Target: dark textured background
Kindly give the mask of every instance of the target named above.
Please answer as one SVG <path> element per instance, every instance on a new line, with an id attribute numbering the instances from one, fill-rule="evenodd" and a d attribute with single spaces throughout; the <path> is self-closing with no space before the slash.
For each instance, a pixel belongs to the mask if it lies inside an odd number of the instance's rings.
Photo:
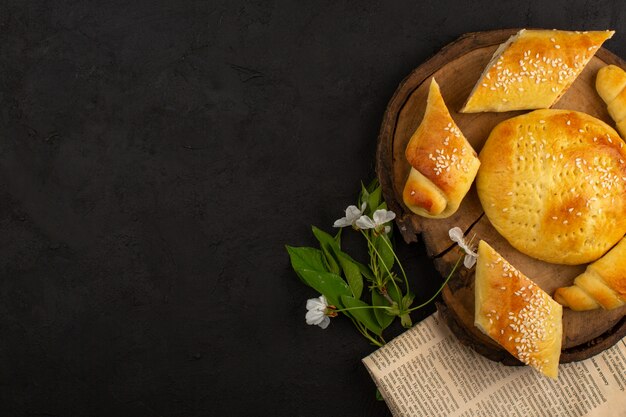
<path id="1" fill-rule="evenodd" d="M 626 58 L 626 7 L 622 1 L 495 1 L 489 2 L 361 1 L 96 1 L 2 1 L 0 20 L 0 416 L 224 416 L 269 415 L 302 416 L 387 416 L 385 404 L 375 401 L 373 384 L 359 360 L 373 350 L 343 318 L 336 319 L 326 331 L 304 324 L 305 300 L 317 294 L 300 283 L 289 266 L 283 244 L 313 245 L 309 224 L 328 229 L 355 197 L 360 181 L 372 179 L 376 134 L 387 102 L 401 78 L 445 45 L 465 32 L 512 27 L 538 27 L 574 29 L 616 29 L 619 33 L 604 46 Z M 420 290 L 417 300 L 424 300 L 439 282 L 419 244 L 399 248 Z"/>

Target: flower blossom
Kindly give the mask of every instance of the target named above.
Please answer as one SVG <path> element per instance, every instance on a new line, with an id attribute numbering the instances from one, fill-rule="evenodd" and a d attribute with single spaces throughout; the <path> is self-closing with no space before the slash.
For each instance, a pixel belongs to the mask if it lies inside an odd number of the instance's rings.
<path id="1" fill-rule="evenodd" d="M 333 227 L 343 227 L 350 226 L 355 227 L 355 223 L 362 215 L 368 203 L 363 202 L 360 209 L 353 205 L 348 206 L 345 211 L 346 216 L 339 219 L 334 222 Z"/>
<path id="2" fill-rule="evenodd" d="M 450 239 L 458 244 L 460 248 L 464 250 L 465 254 L 464 262 L 464 266 L 468 269 L 475 265 L 478 255 L 477 253 L 473 251 L 469 243 L 465 241 L 463 231 L 459 227 L 455 227 L 449 230 L 449 235 Z"/>
<path id="3" fill-rule="evenodd" d="M 396 216 L 393 211 L 389 211 L 382 209 L 380 209 L 375 211 L 373 215 L 373 219 L 365 215 L 361 216 L 356 222 L 356 226 L 362 229 L 373 229 L 379 234 L 383 229 L 385 234 L 391 232 L 391 226 L 385 224 L 393 220 Z"/>
<path id="4" fill-rule="evenodd" d="M 312 325 L 317 325 L 323 329 L 327 328 L 330 323 L 330 318 L 326 315 L 326 311 L 328 307 L 327 301 L 323 294 L 319 298 L 315 298 L 307 300 L 306 307 L 308 311 L 307 312 L 305 318 L 307 324 Z"/>

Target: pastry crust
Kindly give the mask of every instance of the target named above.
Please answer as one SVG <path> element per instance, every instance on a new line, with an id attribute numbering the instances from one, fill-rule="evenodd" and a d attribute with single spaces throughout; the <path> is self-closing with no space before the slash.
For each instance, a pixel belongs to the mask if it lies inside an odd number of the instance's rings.
<path id="1" fill-rule="evenodd" d="M 599 70 L 596 79 L 596 89 L 601 97 L 607 105 L 607 109 L 610 115 L 616 123 L 617 129 L 623 137 L 626 137 L 626 72 L 621 68 L 614 65 L 609 65 Z"/>
<path id="2" fill-rule="evenodd" d="M 419 215 L 432 218 L 443 218 L 451 216 L 458 208 L 462 200 L 470 188 L 480 165 L 477 155 L 452 118 L 446 106 L 437 83 L 433 77 L 431 81 L 424 118 L 407 145 L 405 156 L 411 167 L 403 192 L 403 203 L 413 212 Z"/>
<path id="3" fill-rule="evenodd" d="M 477 190 L 483 209 L 495 229 L 519 251 L 540 260 L 560 264 L 581 264 L 597 260 L 626 234 L 626 150 L 623 142 L 612 128 L 600 120 L 580 112 L 548 109 L 536 111 L 506 120 L 494 128 L 480 153 L 481 167 L 477 176 Z"/>
<path id="4" fill-rule="evenodd" d="M 615 31 L 602 31 L 578 32 L 551 30 L 529 30 L 523 29 L 499 47 L 476 84 L 461 112 L 470 113 L 491 111 L 496 112 L 549 108 L 561 97 L 578 76 L 605 40 L 611 38 Z"/>
<path id="5" fill-rule="evenodd" d="M 618 244 L 602 257 L 588 266 L 584 273 L 575 278 L 573 286 L 558 288 L 554 295 L 555 300 L 564 306 L 579 311 L 601 308 L 612 309 L 620 307 L 626 304 L 626 238 L 623 238 Z"/>
<path id="6" fill-rule="evenodd" d="M 551 378 L 557 378 L 562 338 L 562 307 L 532 281 L 502 258 L 491 246 L 481 240 L 479 244 L 475 283 L 475 325 L 486 334 L 519 360 Z"/>

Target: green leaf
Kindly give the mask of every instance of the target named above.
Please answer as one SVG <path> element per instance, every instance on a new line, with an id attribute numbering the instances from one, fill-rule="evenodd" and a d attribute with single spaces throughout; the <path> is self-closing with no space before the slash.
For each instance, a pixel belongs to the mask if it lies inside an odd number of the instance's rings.
<path id="1" fill-rule="evenodd" d="M 413 302 L 415 296 L 411 292 L 402 297 L 400 306 L 401 312 L 400 318 L 402 326 L 409 329 L 412 325 L 412 321 L 410 316 L 408 312 L 407 312 Z"/>
<path id="2" fill-rule="evenodd" d="M 361 181 L 361 191 L 359 195 L 358 202 L 358 203 L 359 210 L 363 202 L 368 202 L 369 194 L 369 192 L 363 183 Z"/>
<path id="3" fill-rule="evenodd" d="M 328 248 L 326 247 L 322 247 L 322 251 L 324 255 L 324 258 L 325 264 L 328 270 L 329 271 L 335 274 L 339 275 L 341 272 L 339 265 Z"/>
<path id="4" fill-rule="evenodd" d="M 338 249 L 340 249 L 339 238 L 331 235 L 316 227 L 317 226 L 312 226 L 312 230 L 314 235 L 319 242 L 321 246 L 326 246 Z"/>
<path id="5" fill-rule="evenodd" d="M 306 283 L 300 274 L 300 271 L 305 269 L 323 272 L 327 272 L 327 268 L 324 260 L 322 251 L 321 250 L 309 247 L 297 247 L 285 246 L 290 257 L 291 264 L 300 279 Z"/>
<path id="6" fill-rule="evenodd" d="M 375 397 L 376 395 L 376 400 L 379 401 L 384 401 L 384 399 L 378 388 L 376 390 Z"/>
<path id="7" fill-rule="evenodd" d="M 338 232 L 334 237 L 335 243 L 336 241 L 337 248 L 340 248 L 341 246 L 341 237 L 343 228 L 339 228 Z"/>
<path id="8" fill-rule="evenodd" d="M 345 253 L 340 251 L 336 254 L 340 265 L 344 273 L 344 275 L 352 292 L 352 294 L 356 299 L 360 299 L 362 293 L 363 287 L 363 279 L 360 270 L 359 266 Z"/>
<path id="9" fill-rule="evenodd" d="M 382 329 L 386 328 L 394 321 L 394 316 L 387 311 L 382 309 L 374 309 L 374 314 L 376 318 Z M 381 294 L 379 293 L 377 289 L 372 289 L 372 306 L 390 306 L 390 304 L 386 298 Z"/>
<path id="10" fill-rule="evenodd" d="M 337 241 L 334 237 L 318 228 L 312 225 L 312 230 L 314 235 L 319 242 L 327 264 L 329 271 L 337 274 L 341 274 L 341 269 L 334 255 L 335 252 L 340 250 L 339 245 Z"/>
<path id="11" fill-rule="evenodd" d="M 361 273 L 368 281 L 372 282 L 376 279 L 375 278 L 373 273 L 369 267 L 361 263 L 357 262 L 357 266 L 358 266 Z"/>
<path id="12" fill-rule="evenodd" d="M 379 182 L 377 178 L 375 178 L 368 184 L 367 189 L 370 193 L 373 192 L 376 188 L 380 188 L 380 186 Z"/>
<path id="13" fill-rule="evenodd" d="M 368 213 L 371 217 L 372 216 L 374 212 L 378 209 L 381 204 L 382 194 L 381 188 L 379 187 L 375 189 L 369 194 L 367 201 L 368 203 Z"/>
<path id="14" fill-rule="evenodd" d="M 382 336 L 382 329 L 376 320 L 373 313 L 372 308 L 359 308 L 348 311 L 354 318 L 360 322 L 369 330 L 378 336 Z M 341 300 L 344 306 L 348 308 L 363 307 L 372 307 L 367 304 L 350 296 L 341 296 Z"/>
<path id="15" fill-rule="evenodd" d="M 394 254 L 391 243 L 389 239 L 385 234 L 382 234 L 377 236 L 373 236 L 373 243 L 379 257 L 378 262 L 380 266 L 380 270 L 384 272 L 391 271 L 395 261 Z M 383 264 L 387 266 L 386 270 Z"/>
<path id="16" fill-rule="evenodd" d="M 338 307 L 342 307 L 341 298 L 343 296 L 349 296 L 352 294 L 346 282 L 339 276 L 333 273 L 316 271 L 304 269 L 299 271 L 301 277 L 302 277 L 306 284 L 313 288 L 321 294 L 325 296 L 329 303 Z"/>
<path id="17" fill-rule="evenodd" d="M 401 309 L 404 311 L 408 310 L 413 302 L 415 297 L 414 293 L 409 293 L 402 297 L 401 304 Z"/>
<path id="18" fill-rule="evenodd" d="M 387 292 L 391 299 L 395 301 L 400 305 L 402 299 L 402 295 L 396 285 L 393 285 L 393 283 L 390 283 L 387 287 Z"/>

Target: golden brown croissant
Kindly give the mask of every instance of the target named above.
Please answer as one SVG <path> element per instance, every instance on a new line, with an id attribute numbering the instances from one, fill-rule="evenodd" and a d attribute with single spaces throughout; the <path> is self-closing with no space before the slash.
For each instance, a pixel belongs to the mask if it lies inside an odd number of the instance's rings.
<path id="1" fill-rule="evenodd" d="M 607 105 L 607 109 L 612 118 L 616 122 L 617 128 L 622 138 L 626 137 L 626 71 L 619 67 L 614 65 L 609 65 L 599 70 L 596 79 L 596 88 L 599 94 Z"/>
<path id="2" fill-rule="evenodd" d="M 619 243 L 601 258 L 587 266 L 585 272 L 575 278 L 573 286 L 558 288 L 554 295 L 555 300 L 562 305 L 578 311 L 595 309 L 597 308 L 612 309 L 623 306 L 626 302 L 626 238 L 623 238 Z"/>
<path id="3" fill-rule="evenodd" d="M 403 201 L 412 212 L 426 217 L 443 218 L 451 216 L 458 208 L 462 200 L 470 188 L 480 164 L 477 155 L 452 118 L 446 106 L 437 83 L 433 78 L 431 82 L 424 116 L 421 123 L 411 138 L 406 148 L 405 155 L 411 167 L 403 192 Z"/>

